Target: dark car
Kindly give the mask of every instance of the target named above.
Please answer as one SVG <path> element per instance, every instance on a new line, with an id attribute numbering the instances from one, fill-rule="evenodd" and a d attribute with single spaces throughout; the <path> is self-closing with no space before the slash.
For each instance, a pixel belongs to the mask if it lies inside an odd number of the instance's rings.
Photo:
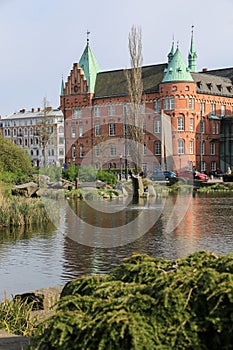
<path id="1" fill-rule="evenodd" d="M 170 180 L 172 178 L 176 178 L 176 174 L 174 172 L 170 171 L 155 171 L 149 178 L 153 181 L 161 181 Z"/>

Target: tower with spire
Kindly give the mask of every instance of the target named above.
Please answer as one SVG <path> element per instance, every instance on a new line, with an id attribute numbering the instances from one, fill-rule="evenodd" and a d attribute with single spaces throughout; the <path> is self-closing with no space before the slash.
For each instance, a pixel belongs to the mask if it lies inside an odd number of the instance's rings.
<path id="1" fill-rule="evenodd" d="M 170 63 L 173 58 L 175 52 L 174 45 L 174 35 L 173 38 L 171 50 L 168 55 L 167 58 L 168 56 L 168 65 Z"/>
<path id="2" fill-rule="evenodd" d="M 90 93 L 94 93 L 95 84 L 97 73 L 100 72 L 100 67 L 90 47 L 89 42 L 89 36 L 90 32 L 88 30 L 87 33 L 87 43 L 83 53 L 79 61 L 79 66 L 83 71 L 88 83 L 88 92 Z"/>
<path id="3" fill-rule="evenodd" d="M 196 66 L 197 56 L 194 46 L 194 36 L 193 32 L 194 26 L 192 26 L 191 38 L 191 42 L 190 49 L 188 57 L 188 66 L 191 72 L 196 72 L 197 68 Z"/>

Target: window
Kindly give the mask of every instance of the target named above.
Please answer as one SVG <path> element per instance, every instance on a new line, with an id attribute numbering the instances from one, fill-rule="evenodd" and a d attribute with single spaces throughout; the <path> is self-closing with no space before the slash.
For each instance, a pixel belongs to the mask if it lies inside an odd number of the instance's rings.
<path id="1" fill-rule="evenodd" d="M 225 116 L 225 105 L 221 105 L 221 117 Z"/>
<path id="2" fill-rule="evenodd" d="M 74 138 L 76 137 L 76 127 L 77 126 L 73 125 L 71 127 L 71 137 Z"/>
<path id="3" fill-rule="evenodd" d="M 96 124 L 95 127 L 95 136 L 100 136 L 101 134 L 101 125 L 100 124 Z"/>
<path id="4" fill-rule="evenodd" d="M 177 86 L 173 86 L 172 89 L 172 91 L 177 91 Z"/>
<path id="5" fill-rule="evenodd" d="M 17 134 L 17 132 L 15 128 L 13 130 L 13 136 L 16 136 Z"/>
<path id="6" fill-rule="evenodd" d="M 123 106 L 123 115 L 126 116 L 130 115 L 130 104 L 129 103 L 125 103 Z"/>
<path id="7" fill-rule="evenodd" d="M 115 105 L 112 104 L 108 106 L 108 114 L 110 117 L 115 115 Z"/>
<path id="8" fill-rule="evenodd" d="M 142 126 L 144 135 L 146 132 L 146 122 L 147 121 L 143 120 L 143 125 Z"/>
<path id="9" fill-rule="evenodd" d="M 99 157 L 101 153 L 100 145 L 96 145 L 95 148 L 95 153 L 96 157 Z"/>
<path id="10" fill-rule="evenodd" d="M 156 119 L 154 121 L 154 133 L 160 133 L 161 131 L 161 121 Z"/>
<path id="11" fill-rule="evenodd" d="M 130 155 L 130 143 L 129 142 L 125 142 L 124 147 L 124 155 L 125 157 L 129 157 Z"/>
<path id="12" fill-rule="evenodd" d="M 190 118 L 189 129 L 190 131 L 194 131 L 194 118 Z"/>
<path id="13" fill-rule="evenodd" d="M 146 155 L 147 151 L 146 144 L 144 142 L 143 149 L 143 155 Z"/>
<path id="14" fill-rule="evenodd" d="M 74 145 L 72 145 L 71 150 L 71 156 L 72 158 L 76 158 L 76 146 Z"/>
<path id="15" fill-rule="evenodd" d="M 33 145 L 33 138 L 30 138 L 30 145 Z"/>
<path id="16" fill-rule="evenodd" d="M 189 86 L 185 86 L 185 91 L 189 91 Z"/>
<path id="17" fill-rule="evenodd" d="M 216 143 L 212 142 L 210 144 L 210 153 L 211 155 L 215 155 L 215 144 Z"/>
<path id="18" fill-rule="evenodd" d="M 110 149 L 110 155 L 111 157 L 115 157 L 116 155 L 116 145 L 115 144 L 111 144 Z"/>
<path id="19" fill-rule="evenodd" d="M 61 125 L 60 124 L 58 131 L 60 133 L 64 133 L 64 127 Z"/>
<path id="20" fill-rule="evenodd" d="M 126 136 L 130 136 L 130 124 L 124 124 L 124 135 Z"/>
<path id="21" fill-rule="evenodd" d="M 30 151 L 31 156 L 33 156 L 33 150 Z"/>
<path id="22" fill-rule="evenodd" d="M 100 116 L 100 107 L 99 106 L 95 106 L 94 109 L 94 116 L 97 118 L 101 117 Z"/>
<path id="23" fill-rule="evenodd" d="M 115 136 L 115 123 L 110 123 L 109 126 L 109 135 L 111 136 Z"/>
<path id="24" fill-rule="evenodd" d="M 192 154 L 194 153 L 194 144 L 193 140 L 190 140 L 189 143 L 189 153 Z"/>
<path id="25" fill-rule="evenodd" d="M 28 144 L 28 139 L 24 139 L 24 146 L 26 146 L 27 148 Z"/>
<path id="26" fill-rule="evenodd" d="M 189 98 L 189 108 L 190 110 L 194 110 L 194 98 Z"/>
<path id="27" fill-rule="evenodd" d="M 80 157 L 84 157 L 84 147 L 81 143 L 80 148 Z"/>
<path id="28" fill-rule="evenodd" d="M 213 161 L 211 163 L 211 171 L 216 171 L 216 163 L 217 162 Z"/>
<path id="29" fill-rule="evenodd" d="M 204 155 L 205 153 L 205 142 L 202 142 L 201 145 L 201 154 Z"/>
<path id="30" fill-rule="evenodd" d="M 173 110 L 174 108 L 174 96 L 166 98 L 164 100 L 164 109 L 167 110 Z"/>
<path id="31" fill-rule="evenodd" d="M 30 131 L 30 135 L 33 135 L 33 128 L 31 126 Z"/>
<path id="32" fill-rule="evenodd" d="M 81 119 L 82 117 L 82 109 L 80 108 L 74 108 L 73 110 L 72 119 Z"/>
<path id="33" fill-rule="evenodd" d="M 64 144 L 64 138 L 63 137 L 59 137 L 59 144 Z"/>
<path id="34" fill-rule="evenodd" d="M 84 135 L 84 127 L 85 126 L 81 125 L 79 127 L 79 137 L 83 137 Z"/>
<path id="35" fill-rule="evenodd" d="M 204 115 L 205 113 L 205 102 L 201 102 L 200 105 L 200 111 L 201 115 Z"/>
<path id="36" fill-rule="evenodd" d="M 184 117 L 178 117 L 178 131 L 184 131 Z"/>
<path id="37" fill-rule="evenodd" d="M 183 139 L 179 139 L 178 142 L 178 154 L 184 154 L 184 149 L 185 151 L 184 144 L 185 146 L 184 141 Z"/>
<path id="38" fill-rule="evenodd" d="M 24 135 L 28 135 L 28 129 L 26 128 L 24 128 Z"/>
<path id="39" fill-rule="evenodd" d="M 161 155 L 161 142 L 160 141 L 156 141 L 154 144 L 154 154 L 157 155 Z"/>
<path id="40" fill-rule="evenodd" d="M 64 148 L 59 148 L 59 156 L 64 156 Z"/>
<path id="41" fill-rule="evenodd" d="M 200 131 L 203 135 L 205 132 L 205 122 L 206 121 L 202 120 L 200 122 Z"/>
<path id="42" fill-rule="evenodd" d="M 216 113 L 216 105 L 213 103 L 211 103 L 211 115 L 215 115 Z"/>
<path id="43" fill-rule="evenodd" d="M 155 100 L 154 103 L 154 112 L 156 113 L 160 113 L 161 112 L 161 108 L 160 101 L 159 100 Z"/>

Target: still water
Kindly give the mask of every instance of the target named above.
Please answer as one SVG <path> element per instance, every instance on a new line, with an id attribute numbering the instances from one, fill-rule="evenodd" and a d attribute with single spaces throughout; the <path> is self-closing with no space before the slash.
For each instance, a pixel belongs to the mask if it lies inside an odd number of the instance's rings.
<path id="1" fill-rule="evenodd" d="M 57 285 L 63 285 L 72 278 L 85 274 L 106 273 L 118 265 L 124 258 L 130 256 L 133 252 L 145 253 L 155 257 L 161 257 L 172 259 L 183 257 L 197 250 L 209 250 L 221 254 L 233 252 L 233 196 L 203 195 L 190 196 L 184 195 L 179 196 L 169 195 L 168 197 L 153 199 L 149 201 L 142 200 L 138 203 L 126 203 L 122 200 L 104 201 L 100 203 L 81 201 L 67 203 L 62 209 L 62 222 L 58 227 L 48 226 L 43 231 L 35 229 L 28 231 L 17 230 L 12 232 L 5 230 L 0 230 L 0 298 L 2 298 L 5 291 L 7 296 L 32 290 Z M 75 217 L 81 218 L 76 221 Z"/>

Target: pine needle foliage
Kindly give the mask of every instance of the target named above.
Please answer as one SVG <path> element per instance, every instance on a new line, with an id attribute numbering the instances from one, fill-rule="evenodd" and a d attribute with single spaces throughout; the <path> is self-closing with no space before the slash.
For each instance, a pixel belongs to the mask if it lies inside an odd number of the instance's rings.
<path id="1" fill-rule="evenodd" d="M 157 258 L 152 258 L 146 255 L 135 254 L 127 259 L 107 276 L 92 276 L 82 277 L 68 283 L 63 289 L 56 313 L 40 331 L 40 344 L 37 349 L 58 350 L 75 349 L 96 350 L 165 350 L 170 349 L 179 350 L 226 350 L 233 349 L 233 255 L 220 256 L 206 251 L 201 251 L 189 255 L 185 258 L 174 261 Z"/>

